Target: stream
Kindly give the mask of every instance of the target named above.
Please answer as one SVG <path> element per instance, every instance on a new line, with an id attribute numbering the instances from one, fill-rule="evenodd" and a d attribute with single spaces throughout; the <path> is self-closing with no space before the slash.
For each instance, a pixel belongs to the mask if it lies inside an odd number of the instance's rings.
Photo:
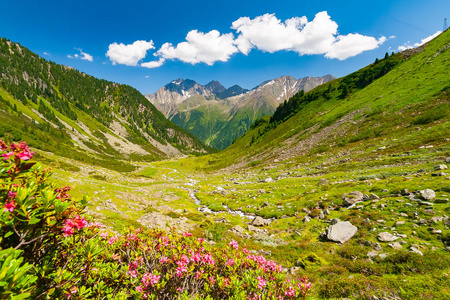
<path id="1" fill-rule="evenodd" d="M 223 204 L 222 205 L 224 209 L 223 211 L 213 211 L 209 208 L 206 206 L 201 206 L 201 202 L 197 197 L 194 189 L 189 189 L 189 195 L 192 200 L 193 200 L 195 204 L 199 206 L 198 209 L 199 212 L 202 212 L 214 214 L 222 213 L 226 212 L 233 215 L 237 215 L 244 218 L 251 220 L 255 219 L 256 217 L 255 215 L 246 213 L 240 210 L 234 210 L 230 209 L 227 205 Z M 263 217 L 263 220 L 268 221 L 273 221 L 273 219 L 264 219 Z"/>

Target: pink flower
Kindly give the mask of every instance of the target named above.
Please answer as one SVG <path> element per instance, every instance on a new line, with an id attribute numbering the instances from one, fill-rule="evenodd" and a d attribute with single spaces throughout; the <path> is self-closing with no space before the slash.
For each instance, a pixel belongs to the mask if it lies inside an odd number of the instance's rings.
<path id="1" fill-rule="evenodd" d="M 113 245 L 118 239 L 118 238 L 116 235 L 115 237 L 111 237 L 108 242 L 109 245 Z"/>
<path id="2" fill-rule="evenodd" d="M 160 279 L 161 277 L 161 275 L 156 275 L 149 273 L 145 273 L 141 281 L 145 287 L 152 286 L 156 285 Z"/>
<path id="3" fill-rule="evenodd" d="M 101 234 L 100 232 L 100 236 L 102 239 L 106 239 L 108 237 L 108 233 L 106 232 L 102 232 Z"/>
<path id="4" fill-rule="evenodd" d="M 16 206 L 16 202 L 15 204 L 14 200 L 10 200 L 12 201 L 6 203 L 5 205 L 4 212 L 10 211 L 8 212 L 13 212 Z"/>
<path id="5" fill-rule="evenodd" d="M 228 287 L 230 283 L 228 278 L 225 278 L 224 281 L 224 286 L 227 287 Z"/>
<path id="6" fill-rule="evenodd" d="M 211 265 L 212 267 L 215 263 L 214 259 L 213 259 L 211 254 L 206 254 L 203 256 L 203 260 L 202 263 Z"/>
<path id="7" fill-rule="evenodd" d="M 187 232 L 183 233 L 184 238 L 185 237 L 189 237 L 192 236 L 192 233 L 188 232 Z"/>
<path id="8" fill-rule="evenodd" d="M 262 277 L 259 276 L 257 277 L 258 281 L 258 289 L 262 289 L 267 285 L 267 281 L 262 278 Z"/>
<path id="9" fill-rule="evenodd" d="M 178 277 L 182 277 L 183 273 L 186 273 L 187 271 L 187 267 L 185 266 L 181 266 L 176 269 L 177 275 Z"/>
<path id="10" fill-rule="evenodd" d="M 226 263 L 226 265 L 231 266 L 233 266 L 235 263 L 234 259 L 230 258 Z"/>
<path id="11" fill-rule="evenodd" d="M 103 228 L 104 225 L 102 223 L 98 222 L 91 222 L 93 223 L 89 223 L 88 226 L 88 227 Z"/>
<path id="12" fill-rule="evenodd" d="M 8 191 L 7 196 L 8 198 L 13 199 L 17 196 L 17 192 Z"/>
<path id="13" fill-rule="evenodd" d="M 74 226 L 78 229 L 82 229 L 82 228 L 86 227 L 87 223 L 84 217 L 81 218 L 79 215 L 76 215 L 73 221 L 74 222 Z"/>
<path id="14" fill-rule="evenodd" d="M 14 155 L 14 152 L 8 152 L 10 153 L 6 153 L 2 154 L 2 158 L 3 156 L 5 161 L 9 159 L 10 156 Z"/>
<path id="15" fill-rule="evenodd" d="M 287 289 L 284 293 L 285 296 L 290 297 L 295 297 L 296 294 L 294 288 L 293 290 L 293 286 L 291 285 L 288 290 Z"/>
<path id="16" fill-rule="evenodd" d="M 239 245 L 238 247 L 238 242 L 233 240 L 228 244 L 233 248 L 236 249 L 238 249 Z"/>
<path id="17" fill-rule="evenodd" d="M 136 291 L 137 291 L 142 294 L 143 293 L 143 289 L 141 285 L 140 285 L 136 287 Z"/>
<path id="18" fill-rule="evenodd" d="M 242 248 L 244 249 L 242 250 L 244 254 L 248 254 L 249 252 L 246 248 Z"/>
<path id="19" fill-rule="evenodd" d="M 31 159 L 33 155 L 36 152 L 25 151 L 18 153 L 16 156 L 20 158 L 20 159 L 25 161 Z"/>
<path id="20" fill-rule="evenodd" d="M 216 282 L 213 276 L 209 276 L 208 279 L 209 281 L 212 285 Z"/>
<path id="21" fill-rule="evenodd" d="M 73 235 L 74 233 L 73 227 L 69 226 L 68 227 L 67 225 L 63 227 L 62 230 L 64 234 L 65 237 Z"/>
<path id="22" fill-rule="evenodd" d="M 201 277 L 204 273 L 204 270 L 200 270 L 202 271 L 196 271 L 195 279 L 197 279 Z"/>
<path id="23" fill-rule="evenodd" d="M 168 261 L 168 258 L 164 256 L 163 256 L 161 257 L 160 258 L 160 263 L 163 264 Z"/>

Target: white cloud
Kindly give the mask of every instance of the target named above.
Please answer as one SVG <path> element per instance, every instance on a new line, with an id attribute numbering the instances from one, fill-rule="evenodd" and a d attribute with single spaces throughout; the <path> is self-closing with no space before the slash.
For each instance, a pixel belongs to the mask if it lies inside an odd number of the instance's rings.
<path id="1" fill-rule="evenodd" d="M 418 47 L 430 41 L 443 32 L 441 31 L 437 31 L 437 32 L 423 39 L 419 42 L 412 45 L 410 45 L 410 41 L 409 41 L 403 45 L 399 46 L 398 49 L 399 51 L 403 51 L 407 49 L 411 49 L 417 47 Z"/>
<path id="2" fill-rule="evenodd" d="M 47 52 L 42 53 L 47 56 L 51 56 L 52 55 Z"/>
<path id="3" fill-rule="evenodd" d="M 140 60 L 142 60 L 146 56 L 148 49 L 154 49 L 154 45 L 152 39 L 148 42 L 143 40 L 139 40 L 131 44 L 126 45 L 122 43 L 118 44 L 115 42 L 109 45 L 109 48 L 106 54 L 107 57 L 109 57 L 113 64 L 123 64 L 129 66 L 137 66 Z"/>
<path id="4" fill-rule="evenodd" d="M 336 58 L 340 60 L 344 60 L 350 57 L 355 56 L 365 51 L 374 49 L 386 41 L 386 37 L 382 37 L 378 40 L 373 37 L 365 36 L 358 34 L 349 34 L 345 36 L 338 36 L 336 41 L 332 45 L 325 55 L 325 57 L 330 58 Z"/>
<path id="5" fill-rule="evenodd" d="M 93 60 L 93 56 L 87 53 L 83 52 L 81 48 L 74 48 L 80 52 L 80 54 L 76 54 L 72 55 L 68 54 L 67 57 L 72 59 L 75 58 L 85 60 L 92 62 Z"/>
<path id="6" fill-rule="evenodd" d="M 301 55 L 324 54 L 328 58 L 336 58 L 342 60 L 355 55 L 359 54 L 364 51 L 376 48 L 386 40 L 384 36 L 377 40 L 372 37 L 357 34 L 341 35 L 337 36 L 338 24 L 332 20 L 326 11 L 316 13 L 314 20 L 310 21 L 304 16 L 291 18 L 283 22 L 277 18 L 274 14 L 267 14 L 251 19 L 247 17 L 242 17 L 232 23 L 232 29 L 234 29 L 240 34 L 235 42 L 238 48 L 243 53 L 247 55 L 252 48 L 256 48 L 263 51 L 271 53 L 282 50 L 291 51 L 295 51 Z"/>
<path id="7" fill-rule="evenodd" d="M 143 67 L 150 68 L 157 68 L 161 66 L 162 66 L 165 61 L 165 59 L 163 58 L 161 58 L 157 61 L 153 61 L 141 63 L 142 68 Z"/>
<path id="8" fill-rule="evenodd" d="M 213 30 L 207 33 L 203 33 L 196 30 L 191 30 L 186 37 L 186 42 L 181 42 L 174 47 L 171 43 L 166 43 L 157 51 L 156 55 L 164 59 L 176 59 L 193 64 L 203 62 L 210 65 L 217 61 L 227 61 L 231 55 L 238 52 L 237 48 L 234 44 L 234 38 L 233 34 L 221 34 L 218 30 Z"/>

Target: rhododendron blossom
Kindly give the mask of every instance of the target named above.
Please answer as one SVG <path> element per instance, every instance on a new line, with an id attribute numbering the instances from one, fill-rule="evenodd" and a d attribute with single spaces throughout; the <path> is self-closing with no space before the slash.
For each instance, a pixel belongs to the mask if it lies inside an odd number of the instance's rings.
<path id="1" fill-rule="evenodd" d="M 267 281 L 262 278 L 262 277 L 259 276 L 257 277 L 258 281 L 258 289 L 262 289 L 267 285 Z"/>
<path id="2" fill-rule="evenodd" d="M 239 245 L 238 247 L 238 242 L 233 240 L 228 244 L 233 248 L 236 249 L 238 249 Z"/>
<path id="3" fill-rule="evenodd" d="M 14 200 L 10 200 L 12 201 L 6 203 L 5 205 L 4 212 L 10 211 L 8 212 L 13 212 L 16 206 L 16 202 L 15 204 Z"/>

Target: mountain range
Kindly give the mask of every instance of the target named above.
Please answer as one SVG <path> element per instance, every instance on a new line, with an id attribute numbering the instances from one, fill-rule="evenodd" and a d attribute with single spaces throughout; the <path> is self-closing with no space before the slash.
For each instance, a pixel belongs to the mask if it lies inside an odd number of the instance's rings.
<path id="1" fill-rule="evenodd" d="M 285 76 L 264 82 L 251 90 L 247 90 L 235 85 L 227 89 L 217 81 L 212 81 L 203 86 L 190 79 L 177 79 L 166 85 L 154 93 L 145 95 L 149 101 L 169 119 L 179 126 L 189 131 L 206 144 L 218 149 L 224 149 L 249 129 L 253 122 L 265 115 L 271 115 L 279 105 L 300 91 L 308 91 L 335 78 L 331 74 L 321 77 L 305 77 L 298 80 L 290 76 Z"/>

